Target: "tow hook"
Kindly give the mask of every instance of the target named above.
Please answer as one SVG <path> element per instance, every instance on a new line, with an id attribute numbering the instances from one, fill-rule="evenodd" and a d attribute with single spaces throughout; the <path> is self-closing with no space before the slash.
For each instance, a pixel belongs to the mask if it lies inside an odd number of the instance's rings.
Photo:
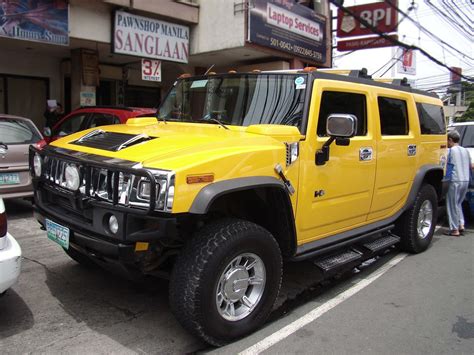
<path id="1" fill-rule="evenodd" d="M 292 195 L 295 193 L 295 190 L 291 183 L 285 176 L 283 172 L 282 166 L 278 163 L 275 167 L 274 169 L 275 171 L 280 177 L 284 183 L 286 188 L 291 196 Z"/>

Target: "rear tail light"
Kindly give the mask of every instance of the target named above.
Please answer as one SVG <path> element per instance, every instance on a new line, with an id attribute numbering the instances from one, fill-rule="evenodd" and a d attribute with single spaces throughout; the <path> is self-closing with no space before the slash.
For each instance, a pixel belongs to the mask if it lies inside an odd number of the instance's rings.
<path id="1" fill-rule="evenodd" d="M 0 197 L 0 238 L 5 236 L 7 232 L 7 218 L 4 204 L 2 199 Z"/>

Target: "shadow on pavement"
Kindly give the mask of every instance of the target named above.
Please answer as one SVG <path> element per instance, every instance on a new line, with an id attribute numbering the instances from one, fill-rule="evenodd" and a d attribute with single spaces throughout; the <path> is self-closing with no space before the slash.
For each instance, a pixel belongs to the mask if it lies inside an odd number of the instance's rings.
<path id="1" fill-rule="evenodd" d="M 23 218 L 28 218 L 33 216 L 33 205 L 29 200 L 17 198 L 18 199 L 10 199 L 4 200 L 8 220 L 13 220 Z"/>
<path id="2" fill-rule="evenodd" d="M 0 340 L 20 333 L 33 327 L 34 323 L 34 318 L 32 312 L 23 300 L 13 289 L 9 289 L 3 296 L 0 296 Z"/>

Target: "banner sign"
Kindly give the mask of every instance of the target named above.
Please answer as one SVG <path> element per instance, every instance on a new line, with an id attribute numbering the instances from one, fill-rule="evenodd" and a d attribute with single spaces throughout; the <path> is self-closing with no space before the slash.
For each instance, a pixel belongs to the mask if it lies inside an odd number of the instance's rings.
<path id="1" fill-rule="evenodd" d="M 415 56 L 416 52 L 412 50 L 407 50 L 403 48 L 398 48 L 396 56 L 397 59 L 398 57 L 397 68 L 397 73 L 401 74 L 416 75 L 416 58 Z"/>
<path id="2" fill-rule="evenodd" d="M 142 59 L 141 63 L 142 79 L 143 80 L 159 82 L 161 82 L 161 61 L 148 59 Z"/>
<path id="3" fill-rule="evenodd" d="M 364 20 L 376 28 L 381 32 L 385 33 L 396 32 L 398 25 L 398 13 L 396 9 L 398 5 L 398 1 L 392 1 L 393 7 L 385 1 L 374 3 L 350 7 L 347 7 L 348 10 Z M 372 30 L 363 25 L 352 16 L 345 14 L 343 10 L 339 8 L 337 18 L 337 37 L 347 37 L 369 35 L 374 34 Z"/>
<path id="4" fill-rule="evenodd" d="M 338 40 L 337 45 L 337 51 L 348 51 L 364 49 L 386 47 L 393 46 L 393 42 L 389 40 L 382 37 L 376 36 L 372 36 L 370 37 L 366 37 L 348 40 L 344 40 L 342 41 Z M 395 40 L 399 39 L 397 35 L 391 35 L 387 36 Z"/>
<path id="5" fill-rule="evenodd" d="M 115 14 L 113 36 L 113 52 L 116 53 L 142 57 L 151 58 L 183 63 L 188 63 L 189 51 L 189 27 L 140 16 L 121 11 L 116 11 Z"/>
<path id="6" fill-rule="evenodd" d="M 44 0 L 40 1 L 20 0 L 10 1 L 2 0 L 0 3 L 0 36 L 16 39 L 67 46 L 69 45 L 68 8 L 68 0 Z"/>
<path id="7" fill-rule="evenodd" d="M 287 0 L 253 0 L 254 6 L 249 9 L 248 17 L 248 41 L 251 43 L 264 46 L 276 50 L 286 52 L 309 61 L 325 63 L 326 59 L 326 19 L 307 7 Z"/>

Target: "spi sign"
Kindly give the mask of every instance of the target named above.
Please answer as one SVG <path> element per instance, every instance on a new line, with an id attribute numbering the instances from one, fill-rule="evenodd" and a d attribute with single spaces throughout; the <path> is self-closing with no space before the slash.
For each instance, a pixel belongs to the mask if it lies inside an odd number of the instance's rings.
<path id="1" fill-rule="evenodd" d="M 385 2 L 380 2 L 356 6 L 346 8 L 357 17 L 359 17 L 366 21 L 367 23 L 376 28 L 381 32 L 388 33 L 397 31 L 398 23 L 398 13 L 396 9 L 398 5 L 398 1 L 392 1 L 392 5 Z M 374 34 L 373 31 L 362 24 L 354 17 L 346 13 L 339 7 L 338 14 L 337 37 L 348 37 L 369 35 Z"/>
<path id="2" fill-rule="evenodd" d="M 142 71 L 142 80 L 161 82 L 161 61 L 148 59 L 142 59 L 142 63 L 141 67 Z"/>

